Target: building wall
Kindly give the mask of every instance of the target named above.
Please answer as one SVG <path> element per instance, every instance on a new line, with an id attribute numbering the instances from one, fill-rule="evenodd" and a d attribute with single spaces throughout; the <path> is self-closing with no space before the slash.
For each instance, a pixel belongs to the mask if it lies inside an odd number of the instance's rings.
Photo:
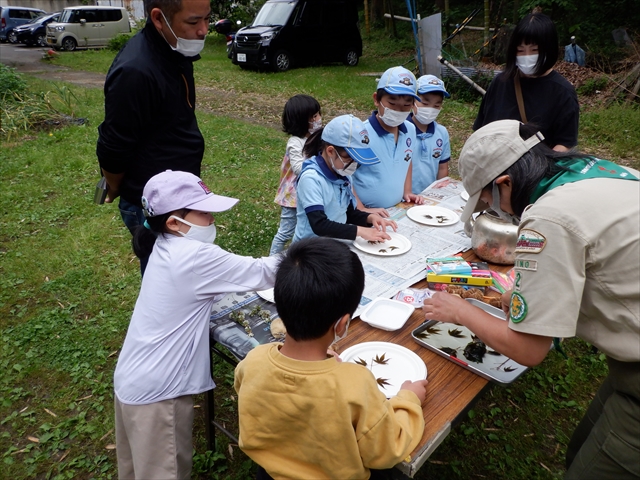
<path id="1" fill-rule="evenodd" d="M 37 8 L 50 12 L 60 11 L 65 8 L 81 5 L 91 5 L 112 6 L 125 7 L 128 11 L 130 16 L 136 19 L 144 19 L 144 11 L 143 0 L 52 0 L 0 0 L 0 7 L 13 6 Z"/>

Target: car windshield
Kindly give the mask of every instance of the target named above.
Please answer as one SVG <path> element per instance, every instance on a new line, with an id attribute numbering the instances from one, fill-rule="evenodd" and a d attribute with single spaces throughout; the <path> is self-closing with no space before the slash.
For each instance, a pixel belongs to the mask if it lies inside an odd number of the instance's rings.
<path id="1" fill-rule="evenodd" d="M 74 13 L 76 13 L 71 9 L 64 9 L 62 13 L 59 20 L 59 23 L 73 23 L 73 18 L 75 17 Z"/>
<path id="2" fill-rule="evenodd" d="M 263 5 L 251 26 L 280 26 L 285 25 L 294 8 L 296 3 L 294 2 L 268 2 Z"/>
<path id="3" fill-rule="evenodd" d="M 31 22 L 33 24 L 41 24 L 45 22 L 54 16 L 55 15 L 50 15 L 46 14 L 48 15 L 42 15 Z"/>

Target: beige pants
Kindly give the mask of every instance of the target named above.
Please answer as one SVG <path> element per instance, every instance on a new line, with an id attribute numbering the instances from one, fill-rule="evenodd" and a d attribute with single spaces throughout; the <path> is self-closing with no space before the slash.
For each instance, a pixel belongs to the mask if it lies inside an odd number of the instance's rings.
<path id="1" fill-rule="evenodd" d="M 194 413 L 192 396 L 188 395 L 173 399 L 145 405 L 131 405 L 123 404 L 115 397 L 116 440 L 118 469 L 119 480 L 161 480 L 190 479 L 192 464 L 192 429 Z"/>

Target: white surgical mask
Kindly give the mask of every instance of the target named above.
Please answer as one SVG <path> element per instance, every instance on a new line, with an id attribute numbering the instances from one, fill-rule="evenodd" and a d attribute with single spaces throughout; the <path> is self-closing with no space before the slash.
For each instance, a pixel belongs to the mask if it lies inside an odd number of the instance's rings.
<path id="1" fill-rule="evenodd" d="M 185 224 L 190 226 L 189 231 L 185 233 L 179 231 L 178 233 L 187 238 L 199 241 L 205 243 L 213 243 L 216 237 L 217 233 L 215 223 L 205 226 L 196 225 L 181 218 L 173 215 L 169 218 L 172 218 Z"/>
<path id="2" fill-rule="evenodd" d="M 170 47 L 174 50 L 186 57 L 193 57 L 197 55 L 201 52 L 204 47 L 205 43 L 204 39 L 201 40 L 197 39 L 191 40 L 182 38 L 177 36 L 172 29 L 163 12 L 161 12 L 164 19 L 172 34 L 173 34 L 177 41 L 176 47 L 174 47 L 168 42 Z"/>
<path id="3" fill-rule="evenodd" d="M 493 184 L 492 195 L 492 200 L 491 209 L 504 221 L 510 223 L 514 225 L 518 225 L 520 220 L 518 217 L 502 210 L 500 206 L 500 196 L 498 184 L 494 180 Z"/>
<path id="4" fill-rule="evenodd" d="M 308 131 L 309 131 L 310 134 L 312 134 L 322 128 L 322 119 L 320 118 L 316 121 L 309 122 L 310 127 Z"/>
<path id="5" fill-rule="evenodd" d="M 342 335 L 338 335 L 337 332 L 337 327 L 339 322 L 334 323 L 334 340 L 332 344 L 336 343 L 341 340 L 347 336 L 351 318 L 349 318 L 346 324 L 344 333 Z"/>
<path id="6" fill-rule="evenodd" d="M 516 56 L 516 65 L 524 75 L 532 75 L 535 71 L 539 56 L 537 53 L 533 55 L 526 55 Z"/>
<path id="7" fill-rule="evenodd" d="M 357 162 L 353 161 L 345 168 L 341 169 L 336 168 L 333 159 L 330 158 L 331 163 L 334 170 L 338 175 L 345 176 L 350 176 L 354 174 L 358 166 Z"/>
<path id="8" fill-rule="evenodd" d="M 428 125 L 434 121 L 440 113 L 440 109 L 435 108 L 431 107 L 420 107 L 416 106 L 416 111 L 414 114 L 414 118 L 419 122 L 424 125 Z"/>
<path id="9" fill-rule="evenodd" d="M 393 110 L 390 108 L 384 107 L 384 115 L 378 114 L 379 118 L 389 127 L 397 127 L 403 123 L 407 119 L 409 112 L 404 112 Z"/>

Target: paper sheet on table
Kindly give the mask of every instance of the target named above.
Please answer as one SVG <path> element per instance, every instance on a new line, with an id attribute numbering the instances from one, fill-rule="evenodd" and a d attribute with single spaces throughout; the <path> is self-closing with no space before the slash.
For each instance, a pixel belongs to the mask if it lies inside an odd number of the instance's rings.
<path id="1" fill-rule="evenodd" d="M 361 260 L 365 271 L 365 289 L 356 315 L 360 314 L 366 305 L 377 297 L 390 298 L 403 289 L 425 278 L 426 258 L 448 256 L 471 248 L 471 240 L 465 235 L 462 222 L 449 226 L 430 226 L 416 223 L 406 216 L 407 209 L 399 207 L 388 209 L 392 219 L 398 224 L 398 232 L 405 236 L 411 241 L 412 246 L 408 253 L 392 257 L 371 255 L 351 247 Z M 425 205 L 437 205 L 454 211 L 460 215 L 465 204 L 460 195 L 464 190 L 462 182 L 446 177 L 434 182 L 421 193 L 425 200 Z"/>

